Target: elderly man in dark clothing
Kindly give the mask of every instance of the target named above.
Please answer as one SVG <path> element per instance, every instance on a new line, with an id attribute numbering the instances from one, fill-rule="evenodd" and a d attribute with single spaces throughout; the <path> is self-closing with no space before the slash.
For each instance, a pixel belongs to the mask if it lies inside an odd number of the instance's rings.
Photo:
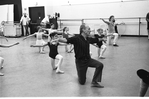
<path id="1" fill-rule="evenodd" d="M 82 85 L 84 85 L 86 81 L 86 75 L 88 67 L 96 68 L 94 74 L 92 81 L 92 87 L 104 88 L 103 87 L 105 86 L 100 85 L 101 80 L 102 76 L 103 64 L 100 62 L 96 60 L 91 58 L 90 53 L 90 48 L 89 44 L 90 45 L 89 41 L 90 33 L 91 32 L 90 27 L 85 24 L 84 24 L 80 26 L 80 34 L 74 36 L 66 39 L 64 38 L 57 39 L 61 42 L 66 43 L 70 43 L 74 45 L 75 59 L 76 66 L 78 77 L 79 83 Z"/>

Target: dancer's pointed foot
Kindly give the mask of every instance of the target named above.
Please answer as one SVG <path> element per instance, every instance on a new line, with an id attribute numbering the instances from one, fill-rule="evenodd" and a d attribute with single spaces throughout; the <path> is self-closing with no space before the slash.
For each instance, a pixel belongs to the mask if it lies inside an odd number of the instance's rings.
<path id="1" fill-rule="evenodd" d="M 99 59 L 105 59 L 105 57 L 101 56 L 99 56 Z"/>
<path id="2" fill-rule="evenodd" d="M 64 74 L 64 71 L 60 70 L 56 70 L 56 73 L 59 74 Z"/>
<path id="3" fill-rule="evenodd" d="M 4 76 L 4 74 L 2 73 L 0 73 L 0 76 Z"/>
<path id="4" fill-rule="evenodd" d="M 40 54 L 45 54 L 45 52 L 43 51 L 41 51 Z"/>

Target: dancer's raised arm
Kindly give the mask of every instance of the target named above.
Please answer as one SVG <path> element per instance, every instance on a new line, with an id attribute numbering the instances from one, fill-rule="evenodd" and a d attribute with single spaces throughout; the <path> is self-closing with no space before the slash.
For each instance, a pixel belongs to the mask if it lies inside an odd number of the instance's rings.
<path id="1" fill-rule="evenodd" d="M 103 18 L 100 18 L 104 23 L 109 24 L 109 22 L 104 20 Z"/>
<path id="2" fill-rule="evenodd" d="M 19 42 L 16 42 L 16 43 L 8 45 L 0 44 L 0 47 L 8 48 L 19 44 Z"/>
<path id="3" fill-rule="evenodd" d="M 37 34 L 35 33 L 33 34 L 32 34 L 23 38 L 23 40 L 24 40 L 32 36 L 35 36 Z"/>

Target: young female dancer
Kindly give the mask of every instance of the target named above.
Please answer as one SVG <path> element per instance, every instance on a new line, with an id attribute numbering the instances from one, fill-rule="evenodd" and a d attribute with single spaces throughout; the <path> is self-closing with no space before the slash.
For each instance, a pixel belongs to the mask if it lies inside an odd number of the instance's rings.
<path id="1" fill-rule="evenodd" d="M 18 42 L 13 44 L 7 45 L 0 44 L 0 47 L 7 48 L 11 47 L 15 45 L 18 45 L 20 43 Z M 4 58 L 2 57 L 0 57 L 0 69 L 3 69 Z M 0 72 L 0 76 L 4 76 L 4 74 Z"/>
<path id="2" fill-rule="evenodd" d="M 104 39 L 105 35 L 103 32 L 103 29 L 100 28 L 96 31 L 99 33 L 94 35 L 97 40 L 96 44 L 98 47 L 98 57 L 101 59 L 105 59 L 105 57 L 103 57 L 103 55 L 106 50 L 106 44 L 104 43 L 106 43 Z"/>
<path id="3" fill-rule="evenodd" d="M 62 44 L 60 44 L 57 39 L 59 38 L 58 35 L 58 33 L 56 32 L 54 32 L 50 34 L 50 36 L 51 40 L 45 44 L 40 46 L 36 45 L 31 47 L 35 47 L 39 46 L 37 47 L 46 46 L 48 45 L 49 47 L 50 53 L 49 51 L 49 56 L 51 59 L 51 65 L 54 71 L 55 69 L 56 71 L 56 73 L 61 74 L 65 73 L 63 72 L 65 71 L 60 70 L 60 68 L 62 64 L 63 60 L 63 56 L 58 53 L 58 45 L 67 45 L 65 44 L 60 43 Z M 56 59 L 59 60 L 57 64 L 55 66 L 55 61 Z"/>
<path id="4" fill-rule="evenodd" d="M 75 36 L 68 33 L 69 29 L 68 27 L 64 27 L 63 30 L 63 35 L 62 33 L 63 38 L 67 38 L 66 39 L 70 37 L 68 36 Z M 68 44 L 66 44 L 65 49 L 66 52 L 70 53 L 73 46 L 71 43 L 70 47 L 70 51 L 68 48 Z"/>
<path id="5" fill-rule="evenodd" d="M 105 57 L 103 57 L 103 55 L 106 49 L 106 41 L 104 39 L 105 35 L 106 36 L 103 32 L 103 29 L 100 28 L 97 30 L 98 34 L 91 35 L 91 38 L 89 40 L 90 43 L 98 48 L 98 57 L 101 59 L 105 59 Z"/>
<path id="6" fill-rule="evenodd" d="M 53 23 L 52 24 L 51 22 L 50 27 L 49 29 L 45 28 L 42 28 L 47 31 L 49 35 L 48 36 L 48 41 L 50 41 L 51 37 L 50 39 L 50 34 L 54 32 L 58 32 L 57 33 L 62 35 L 62 31 L 60 30 L 54 29 L 54 27 L 55 27 Z"/>
<path id="7" fill-rule="evenodd" d="M 37 40 L 36 38 L 36 44 L 35 45 L 43 45 L 47 43 L 42 39 L 43 34 L 44 36 L 48 36 L 48 35 L 44 33 L 42 28 L 39 26 L 37 28 L 38 30 L 39 31 L 33 34 L 23 38 L 23 40 L 27 39 L 27 38 L 32 36 L 36 36 Z M 39 53 L 42 53 L 40 54 L 44 53 L 43 50 L 44 52 L 44 47 L 39 47 Z M 30 45 L 32 46 L 30 47 L 34 46 L 35 47 L 34 45 Z"/>
<path id="8" fill-rule="evenodd" d="M 117 42 L 118 38 L 118 34 L 115 32 L 115 23 L 114 25 L 115 19 L 113 15 L 109 17 L 109 22 L 104 20 L 104 19 L 101 18 L 102 21 L 108 25 L 108 32 L 110 33 L 106 34 L 110 36 L 107 36 L 107 44 L 109 44 L 110 46 L 111 42 L 111 37 L 114 36 L 113 45 L 113 46 L 118 47 Z"/>

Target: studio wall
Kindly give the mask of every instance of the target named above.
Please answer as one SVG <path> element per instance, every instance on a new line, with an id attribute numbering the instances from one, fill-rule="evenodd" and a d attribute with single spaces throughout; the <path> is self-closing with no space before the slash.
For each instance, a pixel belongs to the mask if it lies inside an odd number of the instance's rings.
<path id="1" fill-rule="evenodd" d="M 60 19 L 76 19 L 95 18 L 109 18 L 110 15 L 114 15 L 115 17 L 116 18 L 132 18 L 136 17 L 137 18 L 142 17 L 141 22 L 141 30 L 140 28 L 141 35 L 147 35 L 146 26 L 146 20 L 144 19 L 146 15 L 149 10 L 149 0 L 79 0 L 81 1 L 75 0 L 44 0 L 44 2 L 41 1 L 43 0 L 32 0 L 29 5 L 27 1 L 28 0 L 22 0 L 22 4 L 23 8 L 33 6 L 45 6 L 45 15 L 49 14 L 53 15 L 54 12 L 56 12 L 60 13 Z M 119 30 L 121 31 L 122 29 L 123 34 L 130 35 L 139 35 L 139 19 L 116 19 L 116 23 L 117 22 L 124 22 L 127 24 L 124 26 L 120 26 Z M 62 27 L 67 26 L 71 27 L 70 28 L 70 32 L 76 33 L 77 32 L 78 34 L 78 30 L 80 23 L 81 25 L 81 21 L 79 21 L 73 22 L 75 21 L 65 22 L 64 21 L 61 23 Z M 95 20 L 86 20 L 85 22 L 89 23 L 91 26 L 92 27 L 96 29 L 97 28 L 100 26 L 104 26 L 105 25 L 101 22 L 103 21 Z M 103 1 L 102 2 L 102 3 L 99 2 Z"/>
<path id="2" fill-rule="evenodd" d="M 21 0 L 0 0 L 0 5 L 13 4 L 14 6 L 14 21 L 17 21 L 17 23 L 20 19 L 22 15 L 22 5 Z"/>
<path id="3" fill-rule="evenodd" d="M 82 18 L 100 18 L 98 17 L 106 18 L 110 16 L 111 15 L 115 15 L 117 17 L 145 17 L 147 12 L 149 11 L 149 0 L 143 1 L 145 0 L 139 1 L 135 0 L 137 1 L 131 2 L 124 2 L 108 3 L 100 3 L 94 4 L 96 3 L 88 4 L 73 4 L 75 5 L 71 4 L 65 5 L 53 6 L 53 11 L 56 12 L 61 12 L 61 17 L 62 19 L 67 18 L 65 19 Z"/>
<path id="4" fill-rule="evenodd" d="M 116 19 L 116 23 L 117 21 L 118 23 L 125 22 L 126 24 L 127 25 L 119 26 L 119 31 L 122 32 L 123 35 L 147 35 L 146 25 L 146 21 L 145 18 L 148 11 L 149 13 L 149 0 L 126 0 L 132 2 L 113 2 L 112 4 L 112 1 L 108 3 L 100 3 L 82 4 L 74 4 L 70 2 L 64 5 L 61 5 L 53 6 L 53 11 L 56 12 L 60 12 L 61 16 L 61 19 L 82 19 L 99 18 L 97 19 L 99 20 L 86 20 L 85 22 L 89 24 L 93 29 L 96 29 L 100 27 L 101 25 L 103 28 L 104 24 L 104 23 L 98 19 L 100 18 L 109 18 L 109 16 L 114 15 L 115 17 L 116 18 L 131 18 L 129 19 Z M 72 33 L 73 32 L 78 32 L 80 22 L 76 22 L 78 23 L 72 21 L 68 22 L 65 21 L 61 22 L 61 23 L 63 27 L 65 26 L 69 26 Z M 139 28 L 139 17 L 142 17 L 141 22 L 140 31 Z M 137 18 L 135 19 L 130 19 L 132 18 Z"/>

